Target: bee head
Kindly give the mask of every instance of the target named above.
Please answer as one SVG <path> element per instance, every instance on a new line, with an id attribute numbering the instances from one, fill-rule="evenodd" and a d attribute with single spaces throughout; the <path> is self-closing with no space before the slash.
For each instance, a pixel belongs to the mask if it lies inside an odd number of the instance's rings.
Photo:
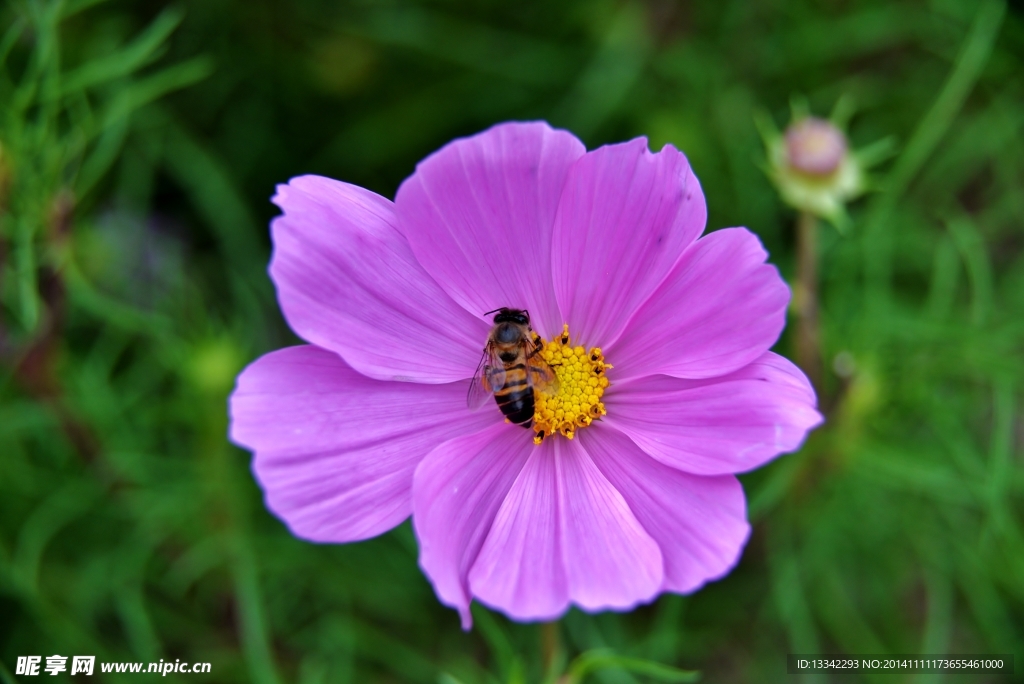
<path id="1" fill-rule="evenodd" d="M 529 314 L 527 310 L 511 309 L 503 306 L 502 308 L 491 311 L 486 314 L 496 313 L 493 320 L 495 324 L 510 323 L 518 325 L 529 325 L 530 321 Z"/>

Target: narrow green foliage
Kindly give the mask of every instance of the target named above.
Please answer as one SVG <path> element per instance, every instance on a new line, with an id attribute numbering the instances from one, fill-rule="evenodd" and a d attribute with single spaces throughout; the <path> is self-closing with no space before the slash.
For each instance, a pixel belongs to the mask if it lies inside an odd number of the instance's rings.
<path id="1" fill-rule="evenodd" d="M 159 51 L 165 47 L 165 42 L 181 21 L 182 16 L 180 11 L 170 8 L 163 11 L 147 28 L 124 47 L 102 58 L 91 61 L 68 73 L 63 79 L 61 86 L 61 95 L 67 96 L 131 74 L 159 56 Z"/>
<path id="2" fill-rule="evenodd" d="M 650 681 L 667 682 L 696 682 L 700 680 L 700 672 L 682 670 L 646 660 L 621 656 L 607 650 L 595 650 L 583 653 L 571 663 L 565 676 L 561 681 L 565 684 L 582 684 L 590 674 L 610 669 L 615 669 L 645 675 Z"/>
<path id="3" fill-rule="evenodd" d="M 568 0 L 562 3 L 366 2 L 129 3 L 94 0 L 16 0 L 0 5 L 0 683 L 11 684 L 19 655 L 94 654 L 100 662 L 209 661 L 208 681 L 274 683 L 613 684 L 782 681 L 787 653 L 1011 653 L 1024 642 L 1024 192 L 1024 14 L 1002 1 L 895 3 L 882 0 L 697 3 Z M 419 567 L 412 525 L 355 545 L 315 545 L 295 538 L 266 510 L 246 453 L 228 444 L 226 402 L 238 371 L 263 352 L 299 342 L 283 323 L 266 270 L 274 185 L 302 173 L 323 173 L 391 196 L 420 159 L 448 141 L 505 120 L 547 119 L 580 135 L 590 148 L 647 134 L 652 150 L 670 142 L 687 154 L 708 200 L 709 228 L 745 224 L 757 233 L 785 278 L 794 279 L 794 218 L 757 165 L 774 125 L 797 111 L 826 112 L 833 107 L 862 163 L 876 164 L 867 196 L 847 203 L 847 235 L 822 230 L 819 261 L 825 423 L 799 451 L 744 476 L 752 536 L 733 573 L 686 597 L 666 595 L 627 614 L 570 612 L 556 624 L 522 624 L 475 604 L 471 632 L 437 598 Z M 852 676 L 843 682 L 988 682 L 990 677 Z M 793 341 L 786 331 L 775 350 L 793 358 Z"/>

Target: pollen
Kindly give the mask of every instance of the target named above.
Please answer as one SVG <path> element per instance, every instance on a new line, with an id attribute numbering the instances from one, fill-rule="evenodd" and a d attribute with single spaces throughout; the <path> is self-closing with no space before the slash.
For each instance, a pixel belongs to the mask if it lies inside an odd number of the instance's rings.
<path id="1" fill-rule="evenodd" d="M 595 347 L 587 350 L 582 346 L 573 346 L 569 333 L 568 324 L 565 324 L 561 335 L 543 343 L 538 355 L 553 371 L 556 380 L 548 387 L 535 389 L 535 410 L 533 422 L 534 443 L 540 445 L 545 438 L 557 433 L 572 440 L 578 430 L 607 414 L 601 398 L 609 384 L 605 371 L 613 366 L 605 362 L 601 349 Z"/>

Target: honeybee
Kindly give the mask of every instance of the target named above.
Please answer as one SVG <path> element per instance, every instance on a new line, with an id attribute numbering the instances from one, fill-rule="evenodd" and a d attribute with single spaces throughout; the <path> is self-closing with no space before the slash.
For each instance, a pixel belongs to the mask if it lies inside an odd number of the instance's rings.
<path id="1" fill-rule="evenodd" d="M 554 387 L 555 374 L 540 355 L 542 340 L 531 328 L 528 311 L 503 307 L 484 314 L 495 314 L 491 330 L 480 362 L 470 384 L 467 397 L 468 406 L 475 410 L 484 404 L 489 396 L 493 395 L 496 403 L 509 422 L 528 428 L 532 426 L 535 408 L 534 389 L 549 391 Z"/>

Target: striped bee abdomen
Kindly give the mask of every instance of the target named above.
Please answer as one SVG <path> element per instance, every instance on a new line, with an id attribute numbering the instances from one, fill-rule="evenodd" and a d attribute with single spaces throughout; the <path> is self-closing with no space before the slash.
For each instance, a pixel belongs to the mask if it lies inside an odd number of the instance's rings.
<path id="1" fill-rule="evenodd" d="M 495 391 L 494 398 L 500 410 L 510 422 L 527 428 L 531 426 L 535 408 L 533 389 L 528 381 L 525 363 L 518 363 L 506 367 L 505 383 L 500 389 Z"/>

